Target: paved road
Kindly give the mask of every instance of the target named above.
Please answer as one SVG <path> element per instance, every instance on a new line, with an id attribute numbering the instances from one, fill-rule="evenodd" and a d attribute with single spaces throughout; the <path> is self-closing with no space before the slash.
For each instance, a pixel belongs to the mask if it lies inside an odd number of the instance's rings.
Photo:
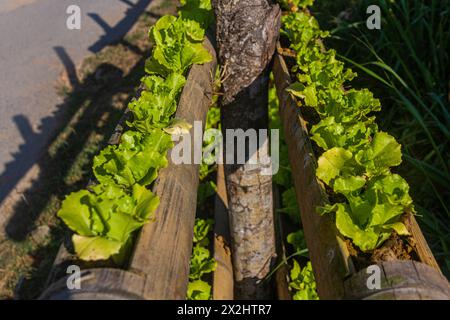
<path id="1" fill-rule="evenodd" d="M 55 117 L 57 106 L 61 101 L 55 90 L 56 81 L 65 67 L 70 68 L 78 64 L 90 53 L 98 51 L 107 44 L 122 37 L 132 26 L 141 12 L 148 6 L 151 0 L 0 0 L 0 204 L 18 181 L 37 160 L 49 138 L 54 134 L 56 124 Z M 81 8 L 81 30 L 68 30 L 66 26 L 66 8 L 74 3 Z"/>

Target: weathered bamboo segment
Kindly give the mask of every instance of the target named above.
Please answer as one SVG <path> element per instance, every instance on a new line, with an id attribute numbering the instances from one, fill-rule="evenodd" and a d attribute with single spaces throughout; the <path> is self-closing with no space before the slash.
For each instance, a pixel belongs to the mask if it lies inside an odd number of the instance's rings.
<path id="1" fill-rule="evenodd" d="M 405 215 L 404 222 L 411 235 L 415 242 L 415 247 L 420 258 L 420 261 L 432 267 L 442 273 L 438 264 L 419 226 L 413 214 L 409 212 Z"/>
<path id="2" fill-rule="evenodd" d="M 343 247 L 340 243 L 335 225 L 330 216 L 322 216 L 316 213 L 316 207 L 323 204 L 326 196 L 316 180 L 315 171 L 315 160 L 309 140 L 306 125 L 295 102 L 285 90 L 291 81 L 287 67 L 282 57 L 277 54 L 275 56 L 273 70 L 277 92 L 280 103 L 280 115 L 284 128 L 285 138 L 292 170 L 297 200 L 301 214 L 301 218 L 311 261 L 313 265 L 319 294 L 322 299 L 335 299 L 343 297 L 344 291 L 343 280 L 350 272 L 347 261 L 348 257 L 342 251 Z"/>
<path id="3" fill-rule="evenodd" d="M 356 272 L 345 244 L 340 236 L 331 215 L 320 216 L 316 211 L 316 207 L 322 205 L 328 201 L 325 192 L 319 183 L 315 175 L 316 161 L 309 138 L 306 123 L 302 116 L 301 110 L 297 106 L 295 100 L 284 90 L 292 83 L 289 71 L 283 58 L 280 54 L 276 54 L 273 69 L 278 97 L 280 101 L 280 115 L 283 123 L 288 152 L 293 174 L 297 200 L 301 214 L 301 218 L 317 283 L 318 294 L 323 299 L 337 299 L 344 298 L 346 294 L 344 287 L 344 280 Z M 437 275 L 441 275 L 440 270 L 413 215 L 408 213 L 405 218 L 406 225 L 411 234 L 419 261 L 431 267 Z M 444 284 L 448 285 L 446 279 Z"/>
<path id="4" fill-rule="evenodd" d="M 274 275 L 275 277 L 276 295 L 279 300 L 292 300 L 292 295 L 289 289 L 289 266 L 285 263 L 287 262 L 286 255 L 285 240 L 287 235 L 284 229 L 283 217 L 281 215 L 278 211 L 281 207 L 280 191 L 278 187 L 274 183 L 273 192 L 273 197 L 275 220 L 277 247 L 276 247 L 278 259 L 276 265 L 282 264 L 276 271 Z"/>
<path id="5" fill-rule="evenodd" d="M 145 299 L 185 299 L 187 290 L 189 271 L 189 265 L 192 248 L 193 230 L 196 212 L 197 192 L 199 181 L 199 164 L 175 164 L 170 160 L 169 166 L 162 170 L 153 191 L 160 197 L 160 204 L 155 213 L 156 220 L 144 226 L 135 247 L 129 270 L 146 276 L 146 282 L 143 295 Z M 203 65 L 194 65 L 190 72 L 179 103 L 176 117 L 191 123 L 193 127 L 190 132 L 192 159 L 193 160 L 194 146 L 199 144 L 201 149 L 204 126 L 207 112 L 212 100 L 213 88 L 213 77 L 216 66 L 215 51 L 210 41 L 206 40 L 204 44 L 213 57 L 213 61 Z M 202 121 L 202 132 L 194 132 L 194 121 Z"/>
<path id="6" fill-rule="evenodd" d="M 214 272 L 213 279 L 213 300 L 233 300 L 234 294 L 234 283 L 232 261 L 230 245 L 229 223 L 228 210 L 228 205 L 225 182 L 223 165 L 218 165 L 217 176 L 217 192 L 215 200 L 215 213 L 214 242 L 214 258 L 217 262 L 217 266 Z"/>
<path id="7" fill-rule="evenodd" d="M 345 295 L 346 299 L 385 300 L 450 300 L 450 287 L 444 276 L 428 265 L 414 261 L 398 261 L 393 261 L 383 262 L 376 266 L 380 269 L 364 269 L 354 275 L 345 282 Z M 376 283 L 376 272 L 379 272 L 379 287 L 373 287 Z"/>
<path id="8" fill-rule="evenodd" d="M 143 227 L 138 236 L 127 271 L 112 268 L 106 269 L 106 264 L 94 264 L 95 269 L 82 270 L 82 290 L 79 294 L 68 290 L 65 284 L 68 277 L 61 278 L 65 273 L 65 267 L 70 264 L 79 262 L 62 245 L 49 278 L 49 283 L 54 283 L 42 294 L 41 299 L 111 299 L 114 294 L 117 299 L 185 299 L 187 290 L 190 257 L 192 249 L 193 229 L 195 219 L 198 182 L 198 164 L 175 164 L 171 161 L 169 152 L 169 166 L 161 170 L 153 190 L 160 198 L 160 204 L 154 215 L 154 220 Z M 207 111 L 212 101 L 214 72 L 217 65 L 215 51 L 211 42 L 207 38 L 203 44 L 213 56 L 213 61 L 203 65 L 192 66 L 182 93 L 175 117 L 184 120 L 193 125 L 195 121 L 201 121 L 201 129 L 194 133 L 194 127 L 190 130 L 191 154 L 193 156 L 195 143 L 202 145 L 203 130 Z M 123 125 L 119 124 L 109 143 L 117 143 L 123 130 Z M 81 268 L 90 267 L 90 263 L 82 263 Z"/>

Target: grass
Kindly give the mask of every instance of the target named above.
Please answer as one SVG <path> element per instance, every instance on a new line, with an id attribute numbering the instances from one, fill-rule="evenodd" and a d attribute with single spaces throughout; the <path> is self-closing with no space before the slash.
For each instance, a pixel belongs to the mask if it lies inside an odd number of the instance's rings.
<path id="1" fill-rule="evenodd" d="M 446 275 L 450 277 L 450 214 L 449 197 L 450 175 L 449 171 L 450 105 L 449 85 L 450 77 L 450 0 L 421 1 L 417 0 L 377 1 L 338 1 L 316 1 L 314 12 L 322 26 L 332 31 L 332 37 L 327 41 L 328 47 L 336 48 L 341 58 L 361 76 L 352 85 L 369 87 L 382 101 L 383 109 L 379 116 L 379 124 L 382 129 L 391 133 L 401 142 L 405 162 L 397 169 L 409 182 L 418 215 L 418 220 L 437 259 Z M 366 28 L 366 8 L 372 4 L 377 4 L 381 9 L 381 30 L 370 30 Z"/>

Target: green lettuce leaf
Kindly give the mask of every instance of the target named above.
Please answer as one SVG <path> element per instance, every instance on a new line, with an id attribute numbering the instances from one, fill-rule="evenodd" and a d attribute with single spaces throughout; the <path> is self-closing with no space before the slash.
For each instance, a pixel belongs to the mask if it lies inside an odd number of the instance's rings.
<path id="1" fill-rule="evenodd" d="M 357 192 L 363 188 L 366 183 L 366 179 L 362 176 L 340 176 L 334 180 L 333 186 L 333 190 L 336 192 L 341 193 L 345 195 L 348 195 L 352 193 Z"/>
<path id="2" fill-rule="evenodd" d="M 333 180 L 340 175 L 345 174 L 353 174 L 357 171 L 352 161 L 353 157 L 351 152 L 342 148 L 335 147 L 325 152 L 319 157 L 318 162 L 318 167 L 316 171 L 317 177 L 323 181 L 328 184 Z"/>
<path id="3" fill-rule="evenodd" d="M 307 106 L 312 107 L 316 107 L 318 104 L 315 86 L 312 85 L 308 86 L 303 85 L 302 83 L 297 82 L 292 84 L 286 89 L 286 90 L 293 95 L 300 98 L 304 99 L 306 107 Z"/>
<path id="4" fill-rule="evenodd" d="M 214 15 L 212 10 L 211 1 L 209 0 L 181 0 L 182 7 L 179 13 L 180 17 L 184 20 L 189 20 L 194 21 L 200 24 L 201 28 L 206 29 L 212 23 L 214 19 Z"/>
<path id="5" fill-rule="evenodd" d="M 395 139 L 395 138 L 384 132 L 379 132 L 374 135 L 372 142 L 365 149 L 361 150 L 354 156 L 357 163 L 366 168 L 366 173 L 370 176 L 385 174 L 389 172 L 389 168 L 393 166 L 398 166 L 401 162 L 401 146 Z"/>
<path id="6" fill-rule="evenodd" d="M 75 234 L 71 237 L 73 242 L 75 251 L 78 257 L 83 260 L 88 261 L 105 260 L 112 256 L 118 254 L 123 244 L 118 241 L 112 240 L 102 237 L 86 237 Z"/>
<path id="7" fill-rule="evenodd" d="M 142 80 L 147 90 L 143 91 L 138 99 L 130 102 L 128 108 L 133 112 L 133 121 L 126 123 L 131 127 L 133 127 L 142 132 L 146 133 L 151 131 L 155 128 L 165 128 L 170 124 L 171 118 L 176 111 L 177 103 L 177 99 L 186 81 L 183 75 L 176 73 L 172 73 L 165 79 L 155 75 L 144 77 Z"/>
<path id="8" fill-rule="evenodd" d="M 405 212 L 405 210 L 412 209 L 412 200 L 409 194 L 409 187 L 406 181 L 402 177 L 397 174 L 388 174 L 390 175 L 376 177 L 370 180 L 368 184 L 367 190 L 363 195 L 367 202 L 373 206 L 373 211 L 370 223 L 371 226 L 381 226 L 386 224 L 397 218 Z"/>
<path id="9" fill-rule="evenodd" d="M 193 249 L 193 251 L 190 263 L 190 271 L 189 278 L 192 280 L 200 279 L 204 274 L 213 272 L 215 270 L 217 263 L 211 256 L 210 258 L 210 253 L 208 249 L 197 244 Z"/>
<path id="10" fill-rule="evenodd" d="M 126 244 L 130 236 L 134 231 L 143 226 L 159 204 L 159 198 L 144 187 L 136 184 L 132 188 L 130 192 L 116 185 L 101 184 L 93 187 L 92 192 L 85 190 L 73 193 L 66 198 L 58 215 L 76 234 L 73 238 L 75 249 L 79 257 L 84 260 L 101 260 L 106 259 L 115 254 Z"/>
<path id="11" fill-rule="evenodd" d="M 194 64 L 202 64 L 211 61 L 212 57 L 208 51 L 204 48 L 202 44 L 197 41 L 204 32 L 201 27 L 200 23 L 190 20 L 185 20 L 181 17 L 177 18 L 169 15 L 160 18 L 150 31 L 150 39 L 155 45 L 153 49 L 151 58 L 146 61 L 146 72 L 150 74 L 158 74 L 163 76 L 167 76 L 172 72 L 183 74 L 187 71 L 190 66 Z"/>
<path id="12" fill-rule="evenodd" d="M 352 219 L 349 206 L 345 204 L 336 204 L 336 225 L 341 234 L 351 239 L 355 245 L 359 247 L 363 251 L 367 251 L 376 248 L 380 235 L 371 227 L 363 229 L 355 223 Z"/>
<path id="13" fill-rule="evenodd" d="M 336 122 L 334 116 L 332 116 L 325 118 L 311 128 L 311 139 L 315 141 L 319 146 L 325 150 L 331 149 L 334 147 L 340 147 L 353 152 L 363 145 L 368 144 L 373 133 L 377 131 L 377 125 L 372 123 L 369 124 L 361 122 L 341 123 Z"/>
<path id="14" fill-rule="evenodd" d="M 69 228 L 77 233 L 82 236 L 93 236 L 97 234 L 92 228 L 93 221 L 92 220 L 92 214 L 90 210 L 89 200 L 90 196 L 90 192 L 86 190 L 83 190 L 73 193 L 66 197 L 62 204 L 61 209 L 58 211 L 57 216 L 62 219 Z"/>
<path id="15" fill-rule="evenodd" d="M 167 152 L 173 145 L 170 135 L 159 129 L 153 129 L 149 134 L 145 134 L 135 131 L 127 131 L 122 135 L 120 144 L 106 147 L 99 155 L 94 158 L 93 170 L 98 181 L 102 183 L 116 183 L 125 186 L 131 186 L 136 183 L 143 185 L 148 185 L 156 179 L 158 170 L 167 166 L 168 162 L 166 155 Z"/>
<path id="16" fill-rule="evenodd" d="M 200 280 L 196 280 L 194 281 L 190 281 L 188 284 L 187 299 L 190 300 L 209 300 L 211 296 L 211 287 L 207 282 Z"/>
<path id="17" fill-rule="evenodd" d="M 208 246 L 209 242 L 208 238 L 207 237 L 208 234 L 212 229 L 214 222 L 214 220 L 210 219 L 204 219 L 196 218 L 194 228 L 194 236 L 193 241 L 194 243 L 198 243 L 202 246 Z"/>
<path id="18" fill-rule="evenodd" d="M 384 176 L 378 176 L 373 178 L 368 181 L 365 191 L 361 194 L 349 192 L 346 196 L 349 204 L 343 203 L 338 203 L 334 205 L 329 205 L 322 209 L 322 213 L 332 212 L 336 212 L 336 225 L 341 234 L 352 239 L 353 243 L 359 247 L 362 251 L 367 251 L 377 248 L 394 230 L 400 235 L 409 235 L 405 226 L 400 220 L 403 213 L 407 210 L 413 210 L 412 204 L 412 200 L 409 195 L 409 187 L 405 180 L 396 174 L 389 174 Z"/>
<path id="19" fill-rule="evenodd" d="M 316 289 L 316 284 L 311 262 L 309 260 L 306 266 L 302 269 L 296 260 L 294 258 L 293 263 L 293 267 L 290 272 L 290 278 L 289 287 L 295 290 L 293 297 L 294 300 L 319 300 Z"/>

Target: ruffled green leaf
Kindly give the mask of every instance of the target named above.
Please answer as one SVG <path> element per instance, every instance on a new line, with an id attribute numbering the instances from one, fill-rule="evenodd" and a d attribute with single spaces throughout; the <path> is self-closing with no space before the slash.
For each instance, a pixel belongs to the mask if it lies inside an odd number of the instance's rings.
<path id="1" fill-rule="evenodd" d="M 345 195 L 356 192 L 362 189 L 366 183 L 366 179 L 364 177 L 360 176 L 349 176 L 345 177 L 341 176 L 341 177 L 336 178 L 333 184 L 333 190 L 338 193 L 341 193 Z"/>
<path id="2" fill-rule="evenodd" d="M 342 148 L 332 148 L 322 154 L 318 160 L 318 167 L 316 171 L 317 177 L 323 181 L 328 184 L 333 180 L 340 175 L 344 173 L 351 173 L 355 171 L 355 168 L 351 162 L 353 156 L 351 152 Z"/>
<path id="3" fill-rule="evenodd" d="M 146 134 L 156 128 L 164 128 L 169 125 L 171 118 L 175 112 L 177 106 L 176 101 L 186 81 L 183 75 L 176 73 L 172 73 L 165 79 L 155 75 L 144 77 L 142 80 L 147 89 L 141 93 L 141 95 L 137 100 L 133 100 L 128 106 L 133 114 L 133 121 L 128 123 L 129 126 L 134 128 Z"/>
<path id="4" fill-rule="evenodd" d="M 62 204 L 61 208 L 57 214 L 58 217 L 62 219 L 69 228 L 74 231 L 83 236 L 93 236 L 97 234 L 96 230 L 92 230 L 92 223 L 93 225 L 92 215 L 90 209 L 90 192 L 86 190 L 82 190 L 77 192 L 73 193 L 66 197 Z"/>
<path id="5" fill-rule="evenodd" d="M 349 212 L 350 210 L 348 205 L 342 204 L 336 204 L 336 225 L 341 234 L 351 239 L 352 239 L 353 243 L 358 246 L 361 250 L 366 251 L 374 249 L 378 243 L 379 234 L 375 232 L 373 228 L 362 229 L 358 225 L 354 223 Z"/>
<path id="6" fill-rule="evenodd" d="M 187 299 L 190 300 L 209 300 L 211 296 L 211 286 L 206 282 L 201 280 L 197 280 L 188 283 Z"/>
<path id="7" fill-rule="evenodd" d="M 76 251 L 80 258 L 84 260 L 103 260 L 118 252 L 127 242 L 133 232 L 144 225 L 159 203 L 159 199 L 143 186 L 134 185 L 130 193 L 125 189 L 113 184 L 101 184 L 93 187 L 92 192 L 85 190 L 72 194 L 66 198 L 58 215 L 66 224 L 70 228 L 75 232 L 77 237 L 73 238 Z M 104 252 L 100 248 L 105 248 Z"/>
<path id="8" fill-rule="evenodd" d="M 294 258 L 293 262 L 293 266 L 290 272 L 290 278 L 289 287 L 295 290 L 293 297 L 294 300 L 319 300 L 316 289 L 316 284 L 311 262 L 309 260 L 303 270 Z"/>
<path id="9" fill-rule="evenodd" d="M 401 156 L 401 145 L 390 135 L 384 132 L 377 132 L 375 135 L 371 143 L 365 149 L 360 151 L 356 154 L 355 159 L 360 165 L 365 167 L 368 175 L 373 176 L 388 173 L 390 167 L 399 165 L 402 161 Z"/>
<path id="10" fill-rule="evenodd" d="M 199 243 L 203 246 L 207 246 L 209 243 L 209 241 L 207 237 L 208 234 L 212 229 L 214 222 L 213 220 L 209 219 L 204 219 L 196 218 L 194 228 L 194 235 L 193 242 L 195 243 Z"/>
<path id="11" fill-rule="evenodd" d="M 208 249 L 197 244 L 193 249 L 193 251 L 190 263 L 190 271 L 189 278 L 193 280 L 200 279 L 204 274 L 213 272 L 215 270 L 217 263 L 211 256 L 210 258 L 210 253 Z"/>
<path id="12" fill-rule="evenodd" d="M 158 170 L 167 166 L 168 162 L 166 155 L 167 152 L 173 145 L 170 135 L 159 129 L 153 129 L 149 134 L 145 134 L 135 131 L 128 131 L 122 136 L 120 145 L 109 146 L 103 150 L 100 154 L 94 158 L 94 173 L 98 181 L 102 183 L 114 183 L 126 186 L 132 186 L 135 182 L 145 186 L 153 182 L 157 176 Z"/>
<path id="13" fill-rule="evenodd" d="M 183 74 L 187 71 L 190 66 L 194 64 L 202 64 L 211 61 L 212 57 L 202 44 L 196 41 L 203 40 L 204 30 L 199 22 L 186 18 L 186 12 L 184 17 L 176 18 L 172 16 L 165 16 L 159 19 L 157 23 L 150 29 L 150 38 L 156 45 L 153 50 L 151 58 L 146 61 L 146 72 L 150 74 L 157 74 L 166 76 L 173 72 Z"/>

